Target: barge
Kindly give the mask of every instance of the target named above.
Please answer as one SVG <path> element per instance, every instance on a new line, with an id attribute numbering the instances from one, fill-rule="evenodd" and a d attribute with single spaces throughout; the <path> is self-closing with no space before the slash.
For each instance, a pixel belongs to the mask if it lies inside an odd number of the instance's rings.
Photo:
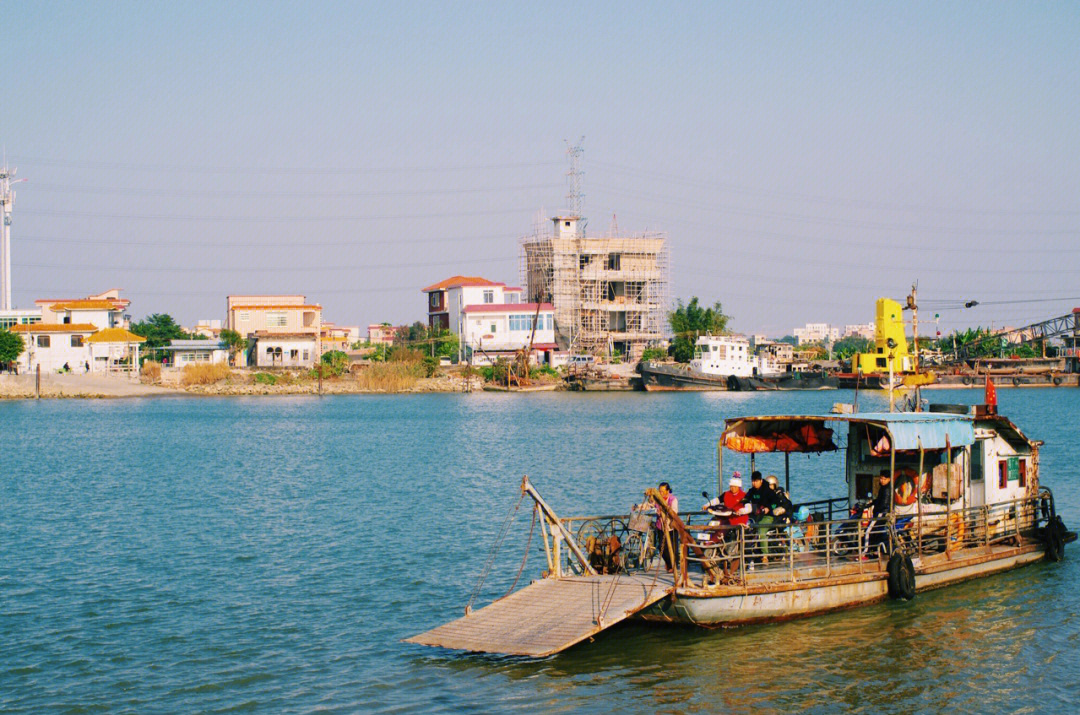
<path id="1" fill-rule="evenodd" d="M 803 370 L 795 369 L 792 365 L 782 366 L 767 355 L 752 355 L 749 343 L 744 337 L 726 335 L 720 336 L 704 335 L 695 340 L 695 358 L 687 365 L 646 361 L 639 364 L 642 386 L 647 391 L 669 391 L 682 390 L 715 391 L 790 390 L 808 390 L 835 389 L 840 385 L 838 379 L 822 370 L 811 369 Z"/>
<path id="2" fill-rule="evenodd" d="M 1040 479 L 1039 446 L 989 404 L 971 408 L 943 405 L 928 412 L 751 416 L 727 419 L 717 445 L 717 477 L 723 490 L 724 463 L 753 471 L 759 454 L 784 454 L 784 485 L 800 477 L 789 469 L 791 454 L 819 455 L 844 450 L 845 460 L 835 479 L 845 492 L 837 497 L 795 504 L 794 517 L 761 518 L 747 525 L 707 503 L 700 511 L 674 512 L 663 493 L 647 489 L 645 505 L 627 514 L 560 519 L 525 477 L 520 495 L 532 500 L 548 568 L 532 584 L 466 616 L 405 640 L 429 646 L 540 657 L 561 651 L 626 618 L 716 628 L 799 618 L 892 599 L 911 600 L 925 591 L 1013 569 L 1042 560 L 1061 561 L 1066 543 L 1076 539 L 1057 514 L 1053 493 Z M 674 570 L 663 569 L 660 551 L 665 550 Z M 887 509 L 869 510 L 870 498 Z"/>

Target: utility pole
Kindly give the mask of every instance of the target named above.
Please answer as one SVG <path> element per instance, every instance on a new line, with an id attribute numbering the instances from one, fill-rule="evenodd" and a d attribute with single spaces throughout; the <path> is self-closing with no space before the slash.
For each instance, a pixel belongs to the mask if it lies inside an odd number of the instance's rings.
<path id="1" fill-rule="evenodd" d="M 913 371 L 918 372 L 919 345 L 918 343 L 917 288 L 917 282 L 912 284 L 912 289 L 907 301 L 907 307 L 912 310 L 913 318 L 913 342 L 914 346 L 913 353 Z"/>

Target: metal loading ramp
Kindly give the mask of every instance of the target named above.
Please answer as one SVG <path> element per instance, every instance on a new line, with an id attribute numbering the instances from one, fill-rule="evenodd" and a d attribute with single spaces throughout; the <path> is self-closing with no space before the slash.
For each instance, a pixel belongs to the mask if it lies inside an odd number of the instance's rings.
<path id="1" fill-rule="evenodd" d="M 470 651 L 536 657 L 542 657 L 557 653 L 619 622 L 668 596 L 673 590 L 672 577 L 668 574 L 586 576 L 540 580 L 469 615 L 404 640 L 411 643 Z"/>

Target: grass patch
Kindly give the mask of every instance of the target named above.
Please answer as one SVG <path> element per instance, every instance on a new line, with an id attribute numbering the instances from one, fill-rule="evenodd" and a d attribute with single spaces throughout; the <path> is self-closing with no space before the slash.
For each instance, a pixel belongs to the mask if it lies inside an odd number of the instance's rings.
<path id="1" fill-rule="evenodd" d="M 418 380 L 425 375 L 426 369 L 422 362 L 406 362 L 399 361 L 373 364 L 361 370 L 356 376 L 356 384 L 361 389 L 375 391 L 394 392 L 408 390 L 415 386 Z"/>
<path id="2" fill-rule="evenodd" d="M 146 360 L 142 365 L 140 370 L 142 378 L 147 381 L 154 382 L 159 382 L 161 377 L 161 367 L 160 363 L 152 360 Z"/>
<path id="3" fill-rule="evenodd" d="M 213 384 L 230 376 L 232 372 L 229 366 L 223 363 L 200 363 L 187 365 L 182 369 L 181 382 L 182 386 Z"/>

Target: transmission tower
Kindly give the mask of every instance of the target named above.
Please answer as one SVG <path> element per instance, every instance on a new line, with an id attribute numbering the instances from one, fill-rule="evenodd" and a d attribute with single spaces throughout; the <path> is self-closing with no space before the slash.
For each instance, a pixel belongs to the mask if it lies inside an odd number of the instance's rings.
<path id="1" fill-rule="evenodd" d="M 579 163 L 583 150 L 584 135 L 582 136 L 576 146 L 571 146 L 567 140 L 567 153 L 570 163 L 570 169 L 567 173 L 568 185 L 568 193 L 566 197 L 568 201 L 568 207 L 574 217 L 582 218 L 583 212 L 583 202 L 584 194 L 582 190 L 582 177 L 584 173 L 579 169 Z"/>
<path id="2" fill-rule="evenodd" d="M 12 308 L 10 228 L 14 199 L 14 193 L 11 188 L 12 181 L 17 169 L 8 170 L 6 162 L 0 170 L 0 217 L 0 263 L 0 310 L 8 311 Z"/>

